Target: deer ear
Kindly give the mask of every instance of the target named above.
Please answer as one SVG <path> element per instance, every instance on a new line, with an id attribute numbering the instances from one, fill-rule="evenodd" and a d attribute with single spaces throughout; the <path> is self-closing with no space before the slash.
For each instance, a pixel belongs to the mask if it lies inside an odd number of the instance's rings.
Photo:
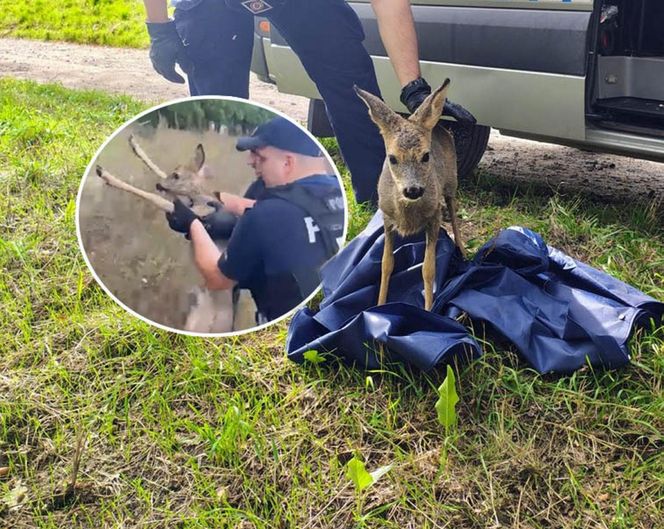
<path id="1" fill-rule="evenodd" d="M 447 94 L 450 80 L 446 79 L 442 86 L 429 95 L 420 106 L 412 115 L 409 120 L 420 124 L 429 129 L 433 129 L 439 121 L 441 117 Z"/>
<path id="2" fill-rule="evenodd" d="M 395 129 L 401 118 L 386 105 L 381 99 L 374 95 L 355 86 L 353 87 L 357 95 L 362 99 L 369 109 L 369 114 L 371 119 L 379 128 L 383 135 L 387 132 Z"/>
<path id="3" fill-rule="evenodd" d="M 198 144 L 195 151 L 194 165 L 198 172 L 202 167 L 205 162 L 205 152 L 202 144 Z"/>

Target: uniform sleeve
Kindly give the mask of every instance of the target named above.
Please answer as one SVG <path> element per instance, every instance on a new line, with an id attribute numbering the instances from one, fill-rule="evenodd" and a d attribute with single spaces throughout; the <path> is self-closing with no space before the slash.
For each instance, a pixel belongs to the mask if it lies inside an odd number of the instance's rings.
<path id="1" fill-rule="evenodd" d="M 260 273 L 263 266 L 263 253 L 261 244 L 262 238 L 262 229 L 257 212 L 253 209 L 245 212 L 236 225 L 226 250 L 222 255 L 218 263 L 220 271 L 227 277 L 236 281 L 241 284 Z"/>

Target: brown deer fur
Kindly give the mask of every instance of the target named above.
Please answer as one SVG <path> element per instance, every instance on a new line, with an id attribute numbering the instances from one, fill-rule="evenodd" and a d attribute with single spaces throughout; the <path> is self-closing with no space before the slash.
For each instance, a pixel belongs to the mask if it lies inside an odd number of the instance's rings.
<path id="1" fill-rule="evenodd" d="M 394 231 L 405 237 L 424 231 L 426 235 L 426 246 L 422 272 L 424 284 L 425 309 L 430 310 L 433 303 L 433 285 L 435 274 L 435 248 L 442 220 L 443 206 L 448 208 L 456 245 L 465 254 L 458 226 L 456 211 L 457 171 L 456 154 L 452 135 L 445 129 L 437 126 L 445 101 L 450 79 L 432 93 L 408 119 L 401 117 L 376 96 L 357 88 L 356 92 L 368 106 L 371 118 L 376 123 L 385 142 L 386 158 L 378 183 L 379 208 L 383 211 L 385 238 L 378 305 L 384 304 L 387 299 L 389 280 L 394 267 L 393 247 Z"/>

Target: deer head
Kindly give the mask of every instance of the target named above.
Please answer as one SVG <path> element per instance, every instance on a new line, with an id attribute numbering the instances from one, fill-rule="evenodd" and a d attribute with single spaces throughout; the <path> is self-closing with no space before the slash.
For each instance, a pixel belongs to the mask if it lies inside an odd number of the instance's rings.
<path id="1" fill-rule="evenodd" d="M 408 119 L 402 117 L 393 111 L 379 98 L 356 87 L 355 91 L 368 107 L 370 116 L 379 129 L 385 143 L 386 151 L 386 165 L 394 183 L 394 190 L 399 201 L 418 201 L 429 189 L 433 189 L 437 179 L 431 161 L 431 140 L 432 130 L 439 121 L 445 101 L 449 82 L 448 78 L 442 86 L 432 93 Z"/>
<path id="2" fill-rule="evenodd" d="M 205 152 L 202 145 L 198 144 L 191 160 L 184 164 L 179 165 L 156 185 L 158 191 L 172 195 L 181 196 L 192 197 L 206 194 L 206 185 L 210 177 L 210 173 L 205 163 Z"/>

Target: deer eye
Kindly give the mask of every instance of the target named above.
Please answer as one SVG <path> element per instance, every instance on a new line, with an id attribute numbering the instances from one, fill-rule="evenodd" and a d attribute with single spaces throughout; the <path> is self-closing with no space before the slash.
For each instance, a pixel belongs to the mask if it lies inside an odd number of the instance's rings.
<path id="1" fill-rule="evenodd" d="M 392 165 L 396 165 L 398 163 L 397 158 L 393 155 L 389 155 L 389 160 Z"/>
<path id="2" fill-rule="evenodd" d="M 179 179 L 179 175 L 178 174 L 174 172 L 171 176 L 174 180 L 178 180 Z"/>
<path id="3" fill-rule="evenodd" d="M 429 160 L 430 156 L 429 152 L 426 152 L 422 157 L 421 162 L 423 163 L 427 163 Z"/>

